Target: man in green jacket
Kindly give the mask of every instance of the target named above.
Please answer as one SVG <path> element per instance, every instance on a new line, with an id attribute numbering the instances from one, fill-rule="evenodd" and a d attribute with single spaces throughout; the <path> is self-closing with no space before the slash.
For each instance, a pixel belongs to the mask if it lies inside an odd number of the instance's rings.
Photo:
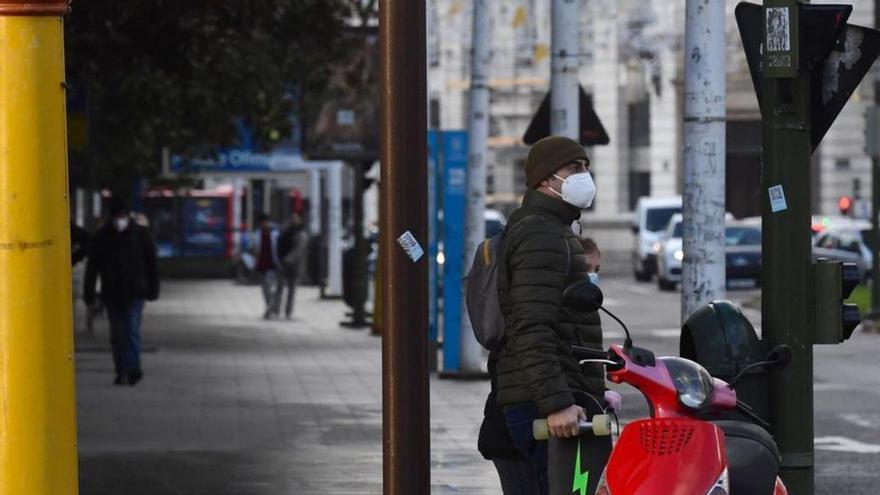
<path id="1" fill-rule="evenodd" d="M 571 283 L 588 278 L 588 270 L 582 247 L 573 229 L 579 230 L 580 211 L 591 206 L 596 190 L 589 171 L 590 163 L 582 147 L 575 141 L 565 137 L 551 136 L 537 142 L 528 153 L 525 168 L 528 189 L 521 207 L 511 214 L 502 247 L 498 280 L 499 300 L 506 324 L 505 341 L 498 354 L 497 371 L 497 400 L 504 409 L 505 419 L 513 441 L 533 467 L 541 493 L 547 492 L 547 442 L 537 442 L 532 438 L 531 424 L 534 419 L 547 417 L 551 435 L 560 439 L 578 435 L 578 419 L 587 419 L 583 406 L 603 406 L 604 380 L 602 367 L 594 366 L 583 369 L 571 353 L 571 345 L 602 348 L 601 322 L 598 313 L 578 311 L 562 306 L 563 290 Z"/>

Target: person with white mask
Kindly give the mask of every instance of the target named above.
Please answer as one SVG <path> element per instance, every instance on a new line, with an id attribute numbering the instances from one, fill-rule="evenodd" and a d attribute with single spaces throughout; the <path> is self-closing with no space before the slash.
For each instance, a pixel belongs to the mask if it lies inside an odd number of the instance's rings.
<path id="1" fill-rule="evenodd" d="M 546 494 L 548 489 L 547 441 L 535 441 L 532 435 L 532 420 L 546 417 L 551 436 L 568 439 L 578 434 L 578 422 L 601 412 L 607 405 L 604 401 L 605 383 L 601 366 L 581 366 L 568 350 L 572 344 L 602 349 L 601 319 L 597 313 L 578 311 L 563 305 L 563 292 L 568 285 L 589 278 L 587 261 L 579 236 L 581 211 L 592 205 L 597 190 L 590 173 L 590 162 L 582 146 L 567 137 L 551 136 L 536 142 L 529 151 L 525 165 L 527 191 L 521 206 L 511 214 L 499 249 L 497 285 L 499 302 L 505 322 L 505 336 L 499 349 L 490 353 L 488 367 L 493 388 L 487 400 L 479 442 L 480 452 L 495 463 L 505 494 Z M 610 452 L 610 440 L 595 437 L 601 445 L 584 453 L 585 460 L 604 464 L 603 452 Z"/>
<path id="2" fill-rule="evenodd" d="M 101 299 L 106 309 L 110 325 L 110 336 L 115 372 L 114 385 L 135 385 L 144 377 L 140 358 L 141 348 L 141 322 L 145 301 L 157 300 L 159 293 L 159 280 L 157 264 L 157 248 L 148 230 L 132 220 L 129 208 L 123 200 L 115 197 L 110 200 L 108 217 L 105 224 L 96 234 L 91 243 L 84 284 L 84 301 L 91 308 L 96 302 L 96 283 L 99 276 L 101 281 Z"/>

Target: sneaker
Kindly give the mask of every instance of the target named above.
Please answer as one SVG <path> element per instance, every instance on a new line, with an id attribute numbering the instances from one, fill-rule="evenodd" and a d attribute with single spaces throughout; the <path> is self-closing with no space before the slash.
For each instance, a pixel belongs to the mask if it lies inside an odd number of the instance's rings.
<path id="1" fill-rule="evenodd" d="M 143 372 L 139 369 L 135 369 L 128 374 L 128 384 L 132 386 L 136 385 L 143 377 Z"/>
<path id="2" fill-rule="evenodd" d="M 121 373 L 117 373 L 115 378 L 113 382 L 114 385 L 123 385 L 126 383 L 126 379 L 125 375 Z"/>

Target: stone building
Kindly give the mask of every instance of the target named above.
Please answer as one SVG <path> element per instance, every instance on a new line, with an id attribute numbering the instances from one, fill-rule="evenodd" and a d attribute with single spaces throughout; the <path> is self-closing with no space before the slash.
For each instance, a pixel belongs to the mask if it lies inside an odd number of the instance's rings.
<path id="1" fill-rule="evenodd" d="M 611 139 L 610 145 L 588 149 L 599 194 L 589 217 L 596 222 L 623 223 L 640 195 L 668 196 L 681 193 L 685 0 L 577 0 L 581 2 L 580 80 Z M 523 191 L 523 163 L 527 150 L 520 139 L 550 86 L 550 0 L 507 0 L 491 2 L 493 64 L 492 68 L 488 183 L 489 201 L 505 209 L 516 203 Z M 736 2 L 727 2 L 727 208 L 737 217 L 760 215 L 760 115 L 733 14 Z M 466 0 L 428 0 L 429 115 L 431 128 L 466 129 L 472 1 Z M 870 194 L 870 160 L 864 152 L 864 111 L 874 100 L 874 82 L 863 82 L 826 136 L 812 159 L 814 212 L 828 214 L 836 212 L 838 197 L 845 194 L 865 197 Z M 869 26 L 875 25 L 874 1 L 856 0 L 850 23 Z"/>

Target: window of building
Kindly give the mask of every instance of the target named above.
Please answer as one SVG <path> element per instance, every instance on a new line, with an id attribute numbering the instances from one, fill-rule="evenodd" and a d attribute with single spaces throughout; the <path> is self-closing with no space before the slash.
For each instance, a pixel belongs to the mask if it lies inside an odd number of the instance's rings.
<path id="1" fill-rule="evenodd" d="M 631 103 L 628 106 L 629 142 L 630 146 L 635 147 L 646 147 L 650 145 L 650 103 L 647 99 L 641 102 Z"/>
<path id="2" fill-rule="evenodd" d="M 651 177 L 650 172 L 630 172 L 629 177 L 629 210 L 635 210 L 636 204 L 639 198 L 645 196 L 650 196 L 651 192 Z"/>
<path id="3" fill-rule="evenodd" d="M 431 98 L 429 106 L 429 124 L 430 128 L 434 129 L 438 129 L 441 127 L 440 112 L 440 103 L 438 98 Z"/>
<path id="4" fill-rule="evenodd" d="M 847 158 L 838 158 L 835 162 L 835 168 L 838 170 L 846 170 L 850 169 L 850 160 Z"/>

